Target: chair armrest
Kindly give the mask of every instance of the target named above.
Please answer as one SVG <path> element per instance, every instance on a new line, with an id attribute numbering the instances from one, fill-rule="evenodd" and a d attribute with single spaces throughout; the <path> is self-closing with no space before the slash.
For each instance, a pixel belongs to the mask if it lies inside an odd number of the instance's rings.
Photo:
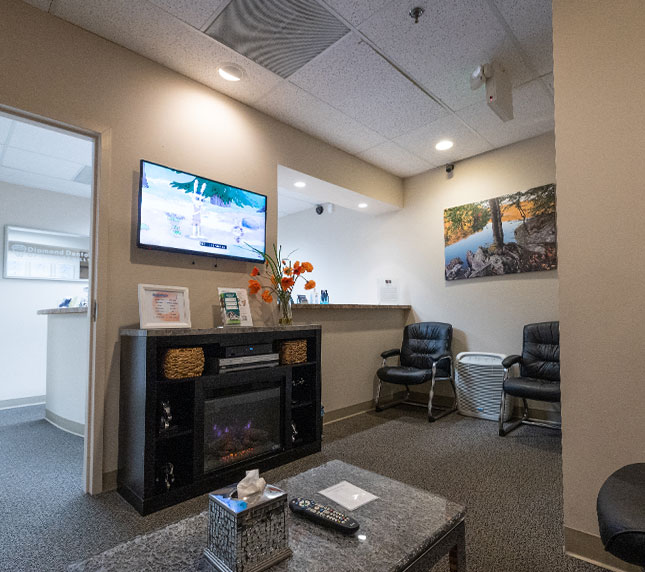
<path id="1" fill-rule="evenodd" d="M 437 364 L 443 360 L 448 360 L 451 364 L 452 362 L 452 355 L 449 353 L 445 353 L 441 354 L 432 354 L 431 357 L 432 358 L 434 363 Z"/>
<path id="2" fill-rule="evenodd" d="M 394 349 L 386 350 L 380 354 L 383 359 L 385 359 L 399 355 L 400 355 L 400 348 L 396 348 Z"/>
<path id="3" fill-rule="evenodd" d="M 510 355 L 503 359 L 502 364 L 502 365 L 504 369 L 508 369 L 515 364 L 523 362 L 522 361 L 522 357 L 518 355 Z"/>

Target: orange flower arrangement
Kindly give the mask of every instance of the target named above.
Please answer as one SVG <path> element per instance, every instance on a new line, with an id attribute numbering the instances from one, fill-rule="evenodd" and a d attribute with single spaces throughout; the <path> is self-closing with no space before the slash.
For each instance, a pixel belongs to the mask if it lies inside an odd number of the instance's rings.
<path id="1" fill-rule="evenodd" d="M 248 289 L 251 294 L 256 294 L 262 290 L 262 299 L 267 303 L 273 303 L 273 294 L 277 297 L 281 312 L 279 323 L 284 325 L 292 323 L 291 304 L 291 295 L 294 287 L 299 278 L 305 280 L 304 288 L 309 291 L 315 287 L 315 281 L 306 279 L 304 273 L 313 272 L 313 265 L 309 262 L 296 261 L 292 266 L 288 256 L 283 259 L 281 255 L 281 247 L 277 248 L 273 245 L 274 257 L 250 246 L 249 247 L 264 258 L 265 268 L 270 284 L 263 286 L 258 278 L 262 272 L 255 266 L 250 274 L 251 278 L 248 283 Z"/>

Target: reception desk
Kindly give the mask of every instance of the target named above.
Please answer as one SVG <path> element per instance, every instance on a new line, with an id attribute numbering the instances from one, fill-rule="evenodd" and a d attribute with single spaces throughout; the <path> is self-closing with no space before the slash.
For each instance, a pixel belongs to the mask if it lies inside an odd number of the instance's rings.
<path id="1" fill-rule="evenodd" d="M 45 418 L 55 425 L 69 432 L 82 436 L 84 432 L 86 409 L 86 397 L 88 381 L 89 341 L 89 329 L 87 307 L 59 308 L 38 310 L 38 315 L 47 315 L 47 342 L 46 395 Z"/>
<path id="2" fill-rule="evenodd" d="M 408 323 L 411 307 L 406 305 L 338 304 L 293 304 L 294 323 L 316 323 L 322 326 L 322 403 L 325 408 L 325 422 L 372 409 L 376 382 L 376 372 L 382 361 L 380 353 L 387 349 L 400 347 L 404 326 Z"/>

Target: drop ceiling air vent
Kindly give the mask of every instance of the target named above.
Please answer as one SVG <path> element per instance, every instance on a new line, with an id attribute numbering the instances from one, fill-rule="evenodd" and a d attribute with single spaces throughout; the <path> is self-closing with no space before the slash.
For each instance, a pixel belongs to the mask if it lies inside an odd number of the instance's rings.
<path id="1" fill-rule="evenodd" d="M 313 0 L 232 0 L 206 31 L 208 35 L 265 68 L 284 78 L 290 76 L 349 32 L 348 28 Z"/>

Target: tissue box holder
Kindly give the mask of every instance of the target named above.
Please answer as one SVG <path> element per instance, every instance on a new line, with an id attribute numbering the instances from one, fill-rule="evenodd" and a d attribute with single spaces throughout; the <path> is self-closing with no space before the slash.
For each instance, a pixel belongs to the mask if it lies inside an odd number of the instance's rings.
<path id="1" fill-rule="evenodd" d="M 204 551 L 205 558 L 220 572 L 260 572 L 291 556 L 292 552 L 288 545 L 287 508 L 287 493 L 271 485 L 267 485 L 261 499 L 249 505 L 247 509 L 237 513 L 220 500 L 217 495 L 231 498 L 236 492 L 236 484 L 213 492 L 209 496 L 208 546 Z"/>

